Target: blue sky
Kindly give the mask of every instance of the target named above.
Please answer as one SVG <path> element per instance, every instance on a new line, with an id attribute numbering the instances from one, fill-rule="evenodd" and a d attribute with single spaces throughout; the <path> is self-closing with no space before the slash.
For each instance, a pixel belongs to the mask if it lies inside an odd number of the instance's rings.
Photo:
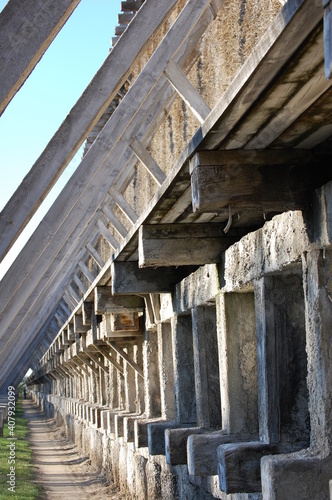
<path id="1" fill-rule="evenodd" d="M 35 68 L 33 72 L 8 106 L 0 118 L 0 210 L 2 209 L 39 156 L 70 110 L 82 93 L 108 54 L 121 6 L 120 0 L 81 0 L 81 2 Z M 56 194 L 78 165 L 80 155 L 76 155 L 58 184 L 55 192 L 39 213 L 38 218 L 46 212 Z M 0 278 L 12 260 L 13 255 L 0 266 Z M 27 238 L 26 233 L 16 247 L 14 254 Z M 0 0 L 0 12 L 8 1 Z M 37 222 L 35 217 L 32 227 L 36 226 Z"/>

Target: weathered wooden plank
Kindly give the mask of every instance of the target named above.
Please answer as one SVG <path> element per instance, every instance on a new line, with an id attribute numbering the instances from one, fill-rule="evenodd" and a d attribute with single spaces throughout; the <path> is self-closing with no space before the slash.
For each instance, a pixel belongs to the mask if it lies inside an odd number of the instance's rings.
<path id="1" fill-rule="evenodd" d="M 87 277 L 90 282 L 93 283 L 94 279 L 95 279 L 94 276 L 83 261 L 79 261 L 78 264 L 78 266 L 86 277 Z"/>
<path id="2" fill-rule="evenodd" d="M 124 373 L 123 367 L 116 361 L 115 356 L 111 356 L 107 349 L 105 347 L 101 346 L 95 346 L 95 347 L 119 372 L 120 373 L 123 375 Z"/>
<path id="3" fill-rule="evenodd" d="M 103 268 L 105 263 L 98 252 L 89 241 L 86 245 L 85 245 L 88 251 L 93 258 L 101 269 Z"/>
<path id="4" fill-rule="evenodd" d="M 324 165 L 317 165 L 313 169 L 313 162 L 297 165 L 274 164 L 262 166 L 254 165 L 238 165 L 198 166 L 193 170 L 191 179 L 192 183 L 192 195 L 193 211 L 198 212 L 215 212 L 230 207 L 232 214 L 248 211 L 259 211 L 263 213 L 274 212 L 283 212 L 289 210 L 303 209 L 308 204 L 308 196 L 329 177 Z M 307 158 L 310 160 L 310 153 Z"/>
<path id="5" fill-rule="evenodd" d="M 84 295 L 86 291 L 86 288 L 76 274 L 73 277 L 73 279 L 76 284 L 83 294 Z"/>
<path id="6" fill-rule="evenodd" d="M 100 220 L 98 220 L 96 224 L 100 232 L 111 247 L 114 251 L 118 246 L 118 243 L 114 237 L 104 223 Z"/>
<path id="7" fill-rule="evenodd" d="M 136 294 L 165 293 L 172 292 L 175 285 L 183 279 L 189 273 L 195 269 L 193 265 L 191 269 L 184 268 L 166 267 L 156 269 L 148 268 L 138 268 L 138 261 L 127 261 L 125 262 L 115 261 L 111 264 L 112 280 L 112 292 L 114 295 L 119 294 Z"/>
<path id="8" fill-rule="evenodd" d="M 112 296 L 112 291 L 110 286 L 102 286 L 104 287 L 96 286 L 95 289 L 95 298 L 94 302 L 95 306 L 95 314 L 115 313 L 130 312 L 142 312 L 144 309 L 143 302 L 143 298 L 133 295 Z"/>
<path id="9" fill-rule="evenodd" d="M 146 267 L 201 265 L 219 261 L 223 252 L 238 239 L 236 236 L 225 235 L 220 225 L 216 224 L 207 225 L 203 224 L 155 224 L 151 225 L 142 225 L 139 230 L 139 266 L 143 268 Z"/>
<path id="10" fill-rule="evenodd" d="M 113 211 L 109 206 L 105 204 L 102 209 L 102 211 L 114 228 L 118 232 L 120 236 L 125 237 L 127 234 L 127 230 L 115 215 Z"/>
<path id="11" fill-rule="evenodd" d="M 138 220 L 138 216 L 124 197 L 113 185 L 109 190 L 109 192 L 113 198 L 115 202 L 119 208 L 127 218 L 129 222 L 133 224 Z"/>
<path id="12" fill-rule="evenodd" d="M 6 107 L 32 71 L 57 34 L 80 2 L 80 0 L 66 0 L 55 4 L 50 0 L 26 0 L 24 1 L 9 1 L 0 14 L 0 52 L 2 56 L 0 70 L 0 79 L 2 83 L 0 89 L 0 116 Z"/>
<path id="13" fill-rule="evenodd" d="M 118 346 L 115 342 L 106 340 L 108 341 L 106 341 L 117 354 L 119 354 L 128 365 L 135 370 L 135 372 L 143 378 L 144 378 L 144 374 L 142 369 L 135 361 L 131 359 L 125 351 Z"/>
<path id="14" fill-rule="evenodd" d="M 203 123 L 211 111 L 211 110 L 205 102 L 201 96 L 196 90 L 180 67 L 179 67 L 173 60 L 169 62 L 164 71 L 164 73 L 177 92 L 188 106 L 189 108 L 200 122 Z"/>
<path id="15" fill-rule="evenodd" d="M 137 157 L 159 186 L 164 182 L 166 176 L 154 159 L 153 159 L 151 155 L 146 149 L 140 141 L 136 137 L 129 146 L 133 151 Z"/>

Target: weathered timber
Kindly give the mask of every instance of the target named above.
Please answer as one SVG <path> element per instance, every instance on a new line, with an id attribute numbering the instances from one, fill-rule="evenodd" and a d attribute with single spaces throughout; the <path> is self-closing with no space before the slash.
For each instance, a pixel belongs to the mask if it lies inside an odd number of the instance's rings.
<path id="1" fill-rule="evenodd" d="M 105 263 L 101 257 L 98 252 L 89 241 L 86 245 L 86 247 L 88 251 L 93 258 L 101 269 L 103 268 Z"/>
<path id="2" fill-rule="evenodd" d="M 229 235 L 225 235 L 221 226 L 217 224 L 155 224 L 151 225 L 142 225 L 139 229 L 139 267 L 147 267 L 201 265 L 220 261 L 222 254 L 226 249 L 237 241 L 238 237 Z"/>
<path id="3" fill-rule="evenodd" d="M 8 2 L 0 16 L 0 50 L 2 57 L 0 75 L 2 84 L 0 91 L 0 116 L 6 107 L 39 61 L 50 44 L 77 6 L 80 0 L 66 0 L 62 2 L 42 1 L 38 0 L 30 1 L 25 0 L 20 2 Z"/>
<path id="4" fill-rule="evenodd" d="M 118 243 L 117 241 L 106 226 L 101 220 L 98 220 L 96 225 L 104 238 L 109 244 L 113 250 L 117 248 L 118 247 Z"/>
<path id="5" fill-rule="evenodd" d="M 167 78 L 195 116 L 202 124 L 211 111 L 207 104 L 188 79 L 186 75 L 178 65 L 173 61 L 173 60 L 169 62 L 164 71 L 164 73 Z"/>
<path id="6" fill-rule="evenodd" d="M 153 159 L 151 155 L 140 141 L 136 137 L 130 145 L 130 146 L 134 153 L 159 186 L 164 182 L 166 176 L 154 159 Z"/>
<path id="7" fill-rule="evenodd" d="M 91 327 L 90 325 L 86 324 L 83 323 L 83 318 L 81 314 L 75 314 L 73 320 L 74 318 L 74 333 L 77 334 L 82 333 L 86 333 Z"/>
<path id="8" fill-rule="evenodd" d="M 148 268 L 139 268 L 137 261 L 128 261 L 124 262 L 118 261 L 114 261 L 111 266 L 112 272 L 112 292 L 114 295 L 119 294 L 133 294 L 162 293 L 172 292 L 175 285 L 191 272 L 197 269 L 193 266 L 188 268 L 187 266 L 181 268 L 169 267 L 164 267 L 156 269 Z"/>
<path id="9" fill-rule="evenodd" d="M 142 298 L 134 295 L 130 295 L 114 296 L 111 293 L 112 291 L 110 286 L 102 286 L 104 287 L 97 286 L 95 289 L 95 314 L 115 313 L 130 312 L 142 312 L 144 309 L 144 303 Z"/>
<path id="10" fill-rule="evenodd" d="M 101 346 L 95 346 L 96 350 L 98 350 L 114 367 L 118 370 L 119 374 L 120 372 L 123 376 L 124 372 L 123 367 L 116 361 L 115 356 L 111 356 L 111 355 L 105 347 Z"/>
<path id="11" fill-rule="evenodd" d="M 124 12 L 137 12 L 142 5 L 143 3 L 143 1 L 136 0 L 138 1 L 132 0 L 123 0 L 125 1 L 121 1 L 121 10 Z"/>
<path id="12" fill-rule="evenodd" d="M 85 354 L 101 368 L 104 372 L 108 374 L 108 366 L 106 366 L 99 358 L 101 357 L 97 354 L 99 353 L 94 353 L 90 351 L 85 351 Z"/>
<path id="13" fill-rule="evenodd" d="M 192 187 L 192 203 L 194 212 L 214 212 L 230 207 L 233 214 L 246 211 L 279 212 L 291 210 L 304 209 L 310 200 L 309 196 L 315 188 L 323 184 L 324 180 L 328 180 L 329 175 L 326 171 L 325 165 L 314 165 L 313 158 L 309 152 L 305 152 L 304 156 L 299 153 L 300 163 L 295 158 L 293 165 L 290 157 L 290 163 L 286 163 L 285 155 L 281 153 L 278 161 L 278 153 L 275 152 L 271 155 L 262 150 L 262 159 L 255 162 L 257 155 L 256 150 L 252 156 L 248 155 L 247 161 L 245 153 L 241 164 L 241 155 L 235 154 L 236 161 L 232 161 L 232 155 L 226 155 L 225 164 L 209 165 L 196 163 L 192 171 L 191 179 Z M 222 163 L 223 153 L 220 153 Z"/>
<path id="14" fill-rule="evenodd" d="M 126 352 L 118 346 L 115 342 L 107 340 L 106 341 L 108 345 L 118 354 L 120 355 L 120 356 L 130 367 L 134 369 L 137 374 L 144 378 L 144 374 L 142 369 L 134 360 L 130 358 Z"/>

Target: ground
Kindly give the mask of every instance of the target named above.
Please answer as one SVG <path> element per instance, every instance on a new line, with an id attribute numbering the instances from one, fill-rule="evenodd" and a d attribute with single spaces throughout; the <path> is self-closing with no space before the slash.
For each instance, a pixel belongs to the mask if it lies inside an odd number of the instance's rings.
<path id="1" fill-rule="evenodd" d="M 73 500 L 77 499 L 84 500 L 92 498 L 99 500 L 107 498 L 122 500 L 126 499 L 115 485 L 108 484 L 105 476 L 93 468 L 88 456 L 82 455 L 77 447 L 66 438 L 63 432 L 52 419 L 47 419 L 44 414 L 40 412 L 36 404 L 29 399 L 23 401 L 24 416 L 29 420 L 29 439 L 33 452 L 34 464 L 36 471 L 36 480 L 43 488 L 42 498 L 47 500 L 68 499 Z"/>

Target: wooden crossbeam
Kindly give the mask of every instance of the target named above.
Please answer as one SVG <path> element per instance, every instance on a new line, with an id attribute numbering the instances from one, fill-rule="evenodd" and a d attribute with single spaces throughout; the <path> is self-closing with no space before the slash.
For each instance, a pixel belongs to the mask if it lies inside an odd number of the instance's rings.
<path id="1" fill-rule="evenodd" d="M 108 205 L 104 205 L 102 209 L 102 211 L 114 228 L 119 234 L 120 236 L 125 237 L 127 234 L 127 230 L 115 215 L 113 211 Z"/>
<path id="2" fill-rule="evenodd" d="M 137 157 L 159 186 L 163 183 L 166 178 L 166 176 L 159 166 L 146 149 L 140 141 L 136 137 L 130 145 L 131 148 Z"/>
<path id="3" fill-rule="evenodd" d="M 116 188 L 112 186 L 109 191 L 110 194 L 119 208 L 131 223 L 133 224 L 138 220 L 138 216 L 127 201 L 126 201 L 124 197 Z"/>
<path id="4" fill-rule="evenodd" d="M 89 241 L 86 245 L 87 250 L 96 262 L 100 268 L 103 268 L 105 263 L 104 262 L 97 250 L 96 250 L 90 242 Z"/>
<path id="5" fill-rule="evenodd" d="M 144 379 L 144 374 L 142 368 L 128 356 L 129 355 L 114 342 L 106 340 L 106 341 L 116 353 L 120 355 L 128 365 L 132 367 L 135 371 L 139 375 Z"/>
<path id="6" fill-rule="evenodd" d="M 167 267 L 155 269 L 151 268 L 139 268 L 137 261 L 115 261 L 111 264 L 112 282 L 112 293 L 115 295 L 120 294 L 134 294 L 165 293 L 172 292 L 175 285 L 183 279 L 188 273 L 188 267 L 183 268 Z M 189 271 L 194 269 L 193 265 Z"/>
<path id="7" fill-rule="evenodd" d="M 74 290 L 71 285 L 68 285 L 67 289 L 69 294 L 76 302 L 75 306 L 80 302 L 80 298 Z"/>
<path id="8" fill-rule="evenodd" d="M 110 354 L 105 347 L 101 346 L 95 346 L 95 347 L 121 374 L 122 376 L 124 373 L 124 371 L 122 366 L 116 361 L 115 357 L 111 356 Z"/>
<path id="9" fill-rule="evenodd" d="M 78 266 L 86 277 L 92 284 L 95 278 L 94 277 L 94 276 L 83 261 L 79 261 Z"/>
<path id="10" fill-rule="evenodd" d="M 87 353 L 82 354 L 80 353 L 76 353 L 77 358 L 78 358 L 89 368 L 97 375 L 99 375 L 99 370 L 94 366 L 89 362 L 91 361 L 86 359 Z"/>
<path id="11" fill-rule="evenodd" d="M 110 293 L 112 291 L 110 286 L 96 286 L 95 289 L 95 298 L 94 302 L 95 306 L 95 314 L 116 313 L 127 312 L 142 312 L 144 309 L 143 303 L 143 299 L 135 295 L 130 295 L 114 296 Z"/>
<path id="12" fill-rule="evenodd" d="M 102 235 L 109 244 L 114 251 L 118 246 L 118 243 L 114 237 L 104 223 L 100 220 L 98 220 L 96 225 Z"/>
<path id="13" fill-rule="evenodd" d="M 186 266 L 201 265 L 220 261 L 222 253 L 231 245 L 241 237 L 235 233 L 225 234 L 222 227 L 218 224 L 153 224 L 151 225 L 142 225 L 139 230 L 139 266 L 143 268 L 148 267 L 173 266 Z"/>
<path id="14" fill-rule="evenodd" d="M 290 210 L 303 209 L 310 200 L 308 196 L 315 188 L 320 186 L 330 178 L 324 164 L 317 163 L 310 151 L 294 151 L 264 150 L 262 151 L 223 151 L 210 153 L 206 152 L 197 154 L 192 161 L 191 169 L 192 202 L 194 212 L 216 212 L 224 210 L 230 207 L 233 213 L 244 211 L 279 212 Z"/>
<path id="15" fill-rule="evenodd" d="M 104 372 L 108 374 L 109 371 L 107 366 L 105 366 L 103 362 L 99 360 L 99 356 L 98 353 L 95 353 L 91 351 L 85 351 L 85 354 L 101 368 Z"/>
<path id="16" fill-rule="evenodd" d="M 166 67 L 164 73 L 167 78 L 181 97 L 185 102 L 196 117 L 201 123 L 203 123 L 211 111 L 211 110 L 204 100 L 191 83 L 185 74 L 182 70 L 174 61 L 170 61 Z"/>
<path id="17" fill-rule="evenodd" d="M 84 295 L 86 291 L 86 288 L 82 282 L 78 277 L 76 274 L 73 277 L 73 279 L 76 284 L 83 294 Z"/>

